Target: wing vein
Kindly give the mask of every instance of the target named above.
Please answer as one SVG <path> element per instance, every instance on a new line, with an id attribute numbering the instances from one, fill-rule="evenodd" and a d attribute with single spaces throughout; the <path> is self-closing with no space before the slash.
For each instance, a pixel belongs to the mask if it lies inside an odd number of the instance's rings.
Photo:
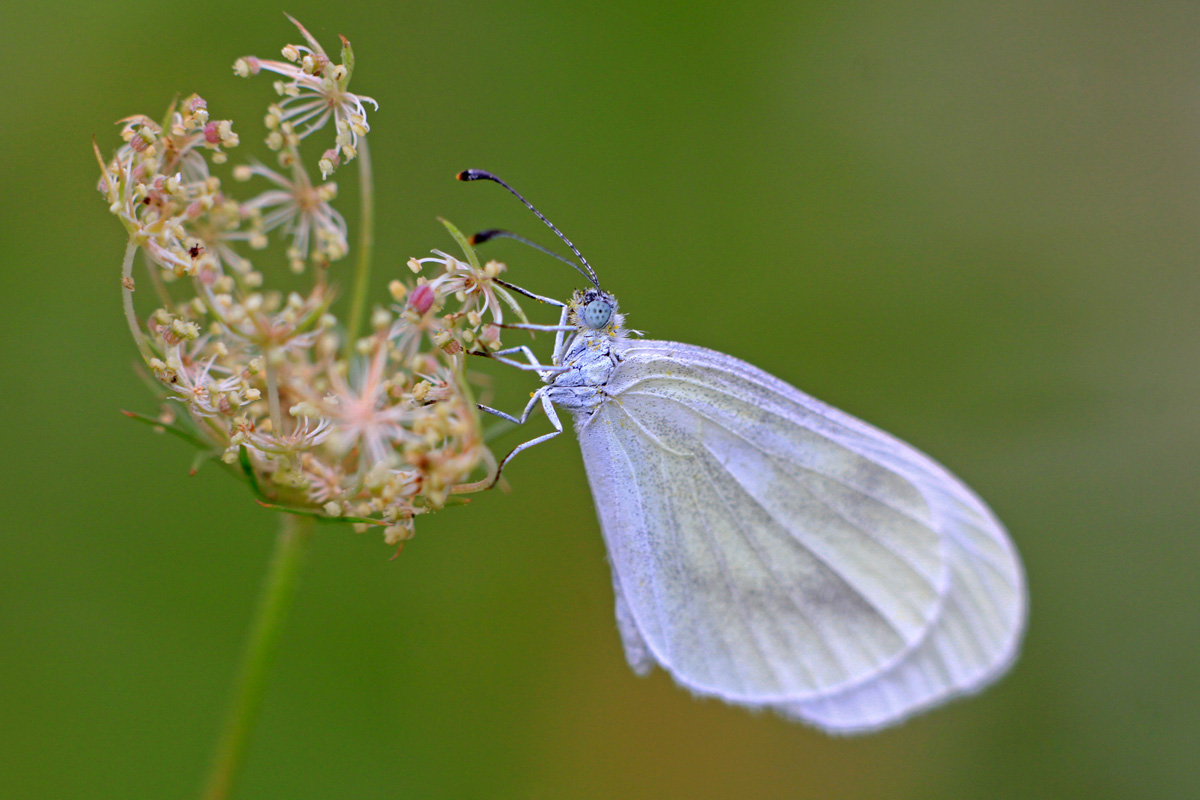
<path id="1" fill-rule="evenodd" d="M 847 482 L 826 474 L 806 465 L 795 463 L 776 453 L 769 452 L 742 434 L 723 425 L 720 420 L 714 418 L 677 399 L 651 393 L 635 393 L 674 403 L 700 418 L 710 422 L 762 452 L 769 458 L 778 463 L 788 464 L 860 494 L 921 527 L 929 528 L 928 524 L 899 509 L 875 495 Z M 885 540 L 877 538 L 868 531 L 835 511 L 850 524 L 903 562 L 918 575 L 922 575 L 921 571 L 914 565 L 907 555 L 899 551 Z M 806 484 L 805 489 L 815 498 L 814 492 Z M 833 510 L 829 505 L 821 501 L 823 505 Z M 934 586 L 940 591 L 942 587 Z M 711 448 L 706 447 L 711 454 Z"/>
<path id="2" fill-rule="evenodd" d="M 878 617 L 894 632 L 901 641 L 911 644 L 893 620 L 883 612 L 874 600 L 868 597 L 861 591 L 836 567 L 825 557 L 808 546 L 802 543 L 796 538 L 797 543 L 802 547 L 817 561 L 823 565 L 839 580 L 873 610 Z M 763 510 L 773 522 L 786 531 L 790 531 L 787 525 L 783 522 L 769 509 L 762 505 L 754 495 L 734 473 L 729 472 L 737 486 Z M 705 449 L 716 458 L 715 454 L 705 444 Z"/>
<path id="3" fill-rule="evenodd" d="M 1007 569 L 1005 560 L 1000 559 L 978 547 L 970 537 L 955 535 L 955 530 L 963 528 L 970 528 L 983 533 L 986 538 L 994 541 L 996 537 L 989 535 L 987 529 L 964 518 L 951 521 L 949 534 L 956 544 L 962 548 L 973 560 L 987 565 L 999 575 L 1005 583 L 1015 590 L 1019 588 L 1020 582 L 1014 581 L 1013 577 Z M 994 528 L 1001 528 L 997 523 Z"/>
<path id="4" fill-rule="evenodd" d="M 864 422 L 802 393 L 793 387 L 787 386 L 810 403 L 811 407 L 797 401 L 775 387 L 751 379 L 738 373 L 738 376 L 758 387 L 769 391 L 776 399 L 792 405 L 801 407 L 804 411 L 869 443 L 877 439 L 892 442 L 899 442 L 895 437 L 878 430 Z M 711 381 L 707 382 L 685 376 L 660 374 L 643 376 L 632 380 L 619 394 L 628 394 L 636 385 L 656 381 L 677 381 L 712 390 L 737 400 L 742 398 L 733 393 L 719 388 Z M 772 409 L 761 406 L 756 407 L 790 423 L 790 418 Z"/>
<path id="5" fill-rule="evenodd" d="M 662 450 L 681 457 L 693 457 L 692 453 L 678 451 L 669 447 L 643 425 L 635 416 L 631 414 L 623 407 L 619 401 L 616 401 L 615 406 L 619 409 L 657 446 Z"/>
<path id="6" fill-rule="evenodd" d="M 787 462 L 837 483 L 874 501 L 903 517 L 919 525 L 928 527 L 928 523 L 915 517 L 910 513 L 898 508 L 869 491 L 839 478 L 824 474 L 809 466 L 789 461 Z M 690 411 L 699 417 L 709 421 L 741 439 L 750 443 L 758 449 L 763 450 L 758 444 L 751 442 L 742 434 L 729 428 L 720 421 L 675 398 L 651 392 L 633 391 L 623 391 L 620 396 L 644 396 L 675 403 Z M 829 441 L 861 458 L 866 458 L 828 437 L 824 437 Z M 784 416 L 768 410 L 772 415 L 793 425 L 797 424 L 793 420 L 789 420 Z M 894 475 L 896 471 L 872 459 L 865 459 L 882 467 Z M 777 454 L 768 453 L 774 457 L 786 460 L 786 458 Z M 734 397 L 730 394 L 721 392 L 727 396 Z"/>
<path id="7" fill-rule="evenodd" d="M 813 632 L 830 659 L 844 675 L 850 673 L 839 654 L 831 648 L 825 636 L 814 622 L 790 588 L 786 586 L 772 566 L 753 542 L 726 499 L 721 493 L 710 475 L 706 473 L 705 477 L 713 487 L 713 492 L 718 498 L 733 521 L 739 534 L 771 579 L 796 610 L 799 615 Z M 798 659 L 798 663 L 805 669 L 814 685 L 818 683 L 815 675 L 803 659 Z"/>
<path id="8" fill-rule="evenodd" d="M 702 525 L 703 534 L 711 554 L 718 565 L 725 584 L 727 595 L 746 629 L 756 652 L 781 689 L 785 688 L 787 683 L 764 650 L 755 626 L 751 623 L 734 592 L 727 561 L 724 554 L 719 549 L 708 525 Z M 691 494 L 697 510 L 708 522 L 707 517 L 701 509 L 696 489 L 697 478 L 693 474 L 691 482 Z"/>
<path id="9" fill-rule="evenodd" d="M 712 640 L 716 641 L 725 655 L 733 674 L 739 683 L 742 694 L 746 693 L 747 682 L 731 649 L 720 630 L 714 630 L 712 634 Z M 686 574 L 681 561 L 681 556 L 683 549 L 680 545 L 680 534 L 675 514 L 669 514 L 668 519 L 668 524 L 675 539 L 674 545 L 670 548 L 676 563 L 676 568 L 680 574 Z M 698 619 L 695 609 L 692 593 L 684 591 L 690 619 L 694 621 Z M 660 475 L 664 481 L 663 486 L 671 485 L 665 470 L 666 464 L 665 459 L 660 453 L 658 467 Z"/>
<path id="10" fill-rule="evenodd" d="M 644 527 L 646 518 L 644 496 L 640 485 L 637 479 L 632 459 L 625 444 L 611 432 L 611 424 L 605 432 L 609 440 L 619 446 L 621 453 L 627 464 L 633 485 L 639 512 L 638 516 Z M 662 599 L 657 584 L 653 589 L 655 599 L 654 614 L 657 619 L 659 632 L 665 637 L 667 629 L 663 618 L 662 605 Z M 628 601 L 628 597 L 633 596 L 624 586 L 623 588 L 631 614 L 636 624 L 637 618 L 633 611 L 633 606 Z M 650 643 L 649 638 L 642 635 L 653 653 L 653 647 Z M 660 663 L 665 660 L 659 654 L 655 653 L 656 658 Z"/>
<path id="11" fill-rule="evenodd" d="M 801 484 L 801 488 L 818 503 L 861 533 L 868 539 L 894 555 L 913 571 L 918 578 L 925 580 L 925 576 L 910 563 L 905 556 L 871 533 L 867 528 L 852 520 L 831 504 L 827 502 L 808 485 Z M 922 609 L 912 603 L 909 597 L 902 595 L 901 598 L 910 609 L 923 619 L 924 615 Z M 931 588 L 941 596 L 942 594 L 938 587 L 931 584 Z"/>

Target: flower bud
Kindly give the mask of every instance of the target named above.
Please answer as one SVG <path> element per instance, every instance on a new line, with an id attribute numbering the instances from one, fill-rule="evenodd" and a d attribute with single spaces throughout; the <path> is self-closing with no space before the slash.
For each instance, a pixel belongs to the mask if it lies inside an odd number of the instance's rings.
<path id="1" fill-rule="evenodd" d="M 415 288 L 409 296 L 408 307 L 414 310 L 419 314 L 425 314 L 434 305 L 435 295 L 433 289 L 427 284 L 421 284 Z"/>

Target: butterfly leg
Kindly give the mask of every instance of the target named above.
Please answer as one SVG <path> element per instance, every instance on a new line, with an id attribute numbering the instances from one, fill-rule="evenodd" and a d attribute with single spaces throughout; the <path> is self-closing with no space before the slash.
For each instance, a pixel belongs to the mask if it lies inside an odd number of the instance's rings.
<path id="1" fill-rule="evenodd" d="M 561 332 L 575 330 L 575 326 L 565 325 L 546 325 L 536 324 L 516 323 L 506 324 L 496 326 L 505 329 L 510 329 L 534 331 Z"/>
<path id="2" fill-rule="evenodd" d="M 507 288 L 532 299 L 558 307 L 562 309 L 558 324 L 548 326 L 519 323 L 502 325 L 499 327 L 537 331 L 552 331 L 556 333 L 552 359 L 552 364 L 561 364 L 561 356 L 564 350 L 564 334 L 576 330 L 576 326 L 568 325 L 570 308 L 569 304 L 547 297 L 536 294 L 516 285 L 497 279 L 496 282 Z"/>
<path id="3" fill-rule="evenodd" d="M 490 483 L 486 488 L 492 488 L 499 480 L 504 466 L 518 453 L 528 448 L 557 436 L 563 432 L 563 427 L 555 409 L 549 398 L 542 389 L 535 392 L 519 418 L 501 411 L 479 404 L 481 410 L 519 425 L 524 425 L 539 402 L 545 414 L 555 430 L 532 439 L 516 446 L 499 462 L 495 475 Z"/>
<path id="4" fill-rule="evenodd" d="M 542 325 L 518 323 L 498 325 L 502 328 L 522 330 L 556 332 L 555 343 L 551 360 L 552 364 L 535 368 L 540 369 L 562 371 L 556 366 L 561 364 L 561 357 L 564 351 L 565 333 L 576 331 L 578 327 L 568 324 L 569 308 L 563 304 L 558 325 Z M 521 347 L 498 351 L 495 355 L 502 355 L 520 350 L 529 353 L 528 348 Z M 513 362 L 501 358 L 496 360 L 516 366 Z M 536 362 L 532 355 L 527 355 L 531 364 Z M 522 369 L 530 369 L 531 367 L 521 366 Z"/>
<path id="5" fill-rule="evenodd" d="M 562 364 L 562 357 L 565 351 L 566 341 L 564 335 L 564 331 L 574 330 L 567 325 L 570 311 L 570 307 L 563 304 L 560 316 L 559 329 L 555 337 L 555 343 L 551 361 L 554 365 Z"/>
<path id="6" fill-rule="evenodd" d="M 555 306 L 561 307 L 565 307 L 566 304 L 558 300 L 536 294 L 514 284 L 496 278 L 495 282 L 505 287 L 532 299 Z"/>
<path id="7" fill-rule="evenodd" d="M 528 346 L 523 345 L 496 351 L 490 357 L 499 362 L 519 369 L 536 371 L 549 374 L 565 371 L 568 367 L 541 364 Z M 515 353 L 521 353 L 527 358 L 528 364 L 502 357 Z"/>

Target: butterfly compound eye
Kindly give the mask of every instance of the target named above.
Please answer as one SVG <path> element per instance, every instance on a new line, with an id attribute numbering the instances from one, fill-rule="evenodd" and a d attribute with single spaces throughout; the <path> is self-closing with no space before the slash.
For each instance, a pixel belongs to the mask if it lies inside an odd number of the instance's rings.
<path id="1" fill-rule="evenodd" d="M 599 329 L 605 326 L 609 321 L 612 315 L 613 309 L 612 305 L 606 300 L 598 298 L 591 301 L 584 306 L 581 313 L 581 317 L 585 325 L 594 329 Z"/>

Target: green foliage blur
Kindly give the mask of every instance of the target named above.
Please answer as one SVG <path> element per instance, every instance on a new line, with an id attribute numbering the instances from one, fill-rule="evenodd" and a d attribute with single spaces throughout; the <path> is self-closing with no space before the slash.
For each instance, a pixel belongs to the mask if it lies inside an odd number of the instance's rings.
<path id="1" fill-rule="evenodd" d="M 295 14 L 331 51 L 345 33 L 358 56 L 353 88 L 380 101 L 370 118 L 379 212 L 374 298 L 410 257 L 452 245 L 435 216 L 470 230 L 505 226 L 553 245 L 548 231 L 497 186 L 454 182 L 460 168 L 488 168 L 515 184 L 583 249 L 638 330 L 735 354 L 931 453 L 971 484 L 1008 525 L 1029 570 L 1032 616 L 1023 654 L 1012 673 L 990 690 L 873 737 L 837 739 L 773 718 L 694 699 L 661 673 L 638 680 L 626 666 L 613 621 L 609 572 L 577 449 L 568 435 L 520 456 L 506 474 L 512 486 L 424 520 L 396 562 L 378 534 L 322 526 L 301 585 L 238 796 L 244 798 L 1179 798 L 1200 796 L 1200 536 L 1200 335 L 1200 20 L 1192 3 L 520 3 L 128 3 L 7 4 L 0 202 L 3 534 L 0 538 L 0 798 L 152 798 L 196 796 L 206 771 L 277 520 L 216 468 L 188 477 L 192 452 L 117 413 L 123 408 L 154 413 L 119 306 L 123 232 L 96 196 L 92 135 L 107 156 L 118 143 L 115 119 L 139 112 L 159 117 L 175 94 L 201 93 L 215 118 L 233 117 L 246 153 L 259 152 L 270 79 L 236 80 L 230 64 L 245 53 L 271 57 L 298 36 L 281 12 Z M 526 288 L 564 297 L 578 277 L 558 263 L 503 240 L 487 247 Z M 531 375 L 493 370 L 496 403 L 514 407 L 535 387 Z M 342 169 L 342 207 L 354 226 L 355 171 Z"/>

